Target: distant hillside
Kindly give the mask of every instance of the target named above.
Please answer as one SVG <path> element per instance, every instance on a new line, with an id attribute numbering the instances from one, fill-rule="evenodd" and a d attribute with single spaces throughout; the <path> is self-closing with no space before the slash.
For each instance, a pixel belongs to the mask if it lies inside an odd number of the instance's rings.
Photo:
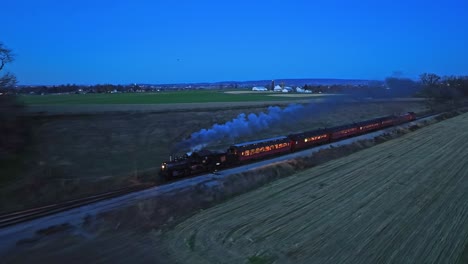
<path id="1" fill-rule="evenodd" d="M 374 81 L 370 80 L 364 80 L 342 79 L 275 79 L 275 84 L 285 83 L 285 85 L 296 86 L 302 86 L 306 84 L 311 85 L 365 85 Z M 271 84 L 271 80 L 261 80 L 257 81 L 252 81 L 236 82 L 243 85 L 267 84 Z M 234 82 L 220 82 L 221 84 L 225 83 L 229 84 Z"/>
<path id="2" fill-rule="evenodd" d="M 314 85 L 366 85 L 372 82 L 380 82 L 382 81 L 368 80 L 344 79 L 274 79 L 276 85 L 283 83 L 288 86 L 293 86 Z M 191 86 L 191 88 L 202 87 L 210 87 L 229 86 L 233 86 L 237 85 L 240 89 L 242 87 L 263 86 L 270 85 L 273 80 L 253 80 L 249 81 L 227 81 L 208 83 L 210 82 L 202 83 L 190 83 L 168 84 L 164 84 L 161 86 L 182 87 Z"/>
<path id="3" fill-rule="evenodd" d="M 20 88 L 50 88 L 65 87 L 67 91 L 70 90 L 75 91 L 80 88 L 84 89 L 95 86 L 102 86 L 100 87 L 108 86 L 131 87 L 136 89 L 141 88 L 158 89 L 162 88 L 167 89 L 176 88 L 174 89 L 199 88 L 250 88 L 254 86 L 270 86 L 273 80 L 250 80 L 248 81 L 229 81 L 213 82 L 183 83 L 161 83 L 157 84 L 153 83 L 143 83 L 119 84 L 103 84 L 89 85 L 77 84 L 55 85 L 35 85 L 27 84 L 29 85 L 21 84 L 15 87 Z M 384 81 L 372 80 L 346 79 L 330 79 L 311 78 L 307 79 L 274 79 L 275 85 L 279 85 L 283 83 L 287 86 L 321 85 L 367 85 L 371 83 L 375 84 L 376 83 L 380 84 Z"/>

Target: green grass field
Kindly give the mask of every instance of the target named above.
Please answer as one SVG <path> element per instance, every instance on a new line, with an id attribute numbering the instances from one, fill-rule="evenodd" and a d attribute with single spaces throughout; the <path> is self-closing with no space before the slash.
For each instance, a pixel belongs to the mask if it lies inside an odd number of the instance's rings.
<path id="1" fill-rule="evenodd" d="M 90 104 L 161 104 L 184 103 L 226 102 L 241 102 L 264 101 L 272 101 L 295 100 L 306 99 L 301 97 L 295 98 L 268 96 L 272 93 L 255 93 L 229 94 L 222 91 L 213 91 L 199 90 L 197 91 L 184 91 L 166 92 L 144 93 L 127 93 L 105 94 L 77 94 L 55 95 L 24 95 L 19 98 L 27 105 L 67 105 Z"/>

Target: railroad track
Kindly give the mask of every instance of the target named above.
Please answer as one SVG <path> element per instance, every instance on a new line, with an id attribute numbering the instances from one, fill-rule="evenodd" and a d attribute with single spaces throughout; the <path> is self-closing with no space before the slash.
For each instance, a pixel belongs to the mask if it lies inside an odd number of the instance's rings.
<path id="1" fill-rule="evenodd" d="M 72 200 L 64 202 L 35 208 L 26 210 L 9 213 L 4 215 L 0 215 L 0 229 L 13 225 L 32 220 L 37 218 L 42 217 L 86 205 L 100 201 L 139 191 L 152 187 L 154 185 L 137 185 L 139 186 L 134 186 L 91 196 L 84 198 Z"/>
<path id="2" fill-rule="evenodd" d="M 415 121 L 423 119 L 429 117 L 436 116 L 442 114 L 442 112 L 440 113 L 429 113 L 424 115 L 418 116 L 415 120 Z"/>

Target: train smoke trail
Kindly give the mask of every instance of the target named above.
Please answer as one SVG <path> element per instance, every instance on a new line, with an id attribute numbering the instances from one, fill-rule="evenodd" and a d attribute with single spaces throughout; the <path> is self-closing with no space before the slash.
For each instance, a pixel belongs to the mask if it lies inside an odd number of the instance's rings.
<path id="1" fill-rule="evenodd" d="M 270 106 L 266 113 L 262 112 L 257 115 L 253 113 L 247 115 L 243 113 L 238 115 L 237 117 L 223 124 L 214 124 L 210 129 L 201 129 L 200 131 L 192 133 L 190 138 L 180 143 L 179 146 L 191 149 L 192 151 L 196 151 L 213 142 L 225 139 L 234 139 L 243 136 L 248 136 L 260 132 L 286 120 L 297 120 L 300 116 L 304 114 L 305 107 L 301 105 L 293 104 L 283 109 L 276 106 Z"/>
<path id="2" fill-rule="evenodd" d="M 289 123 L 302 120 L 305 117 L 312 114 L 317 115 L 321 114 L 335 107 L 344 103 L 355 102 L 353 103 L 371 102 L 372 98 L 388 99 L 407 96 L 413 94 L 418 87 L 415 83 L 404 79 L 396 83 L 400 86 L 394 85 L 389 89 L 376 88 L 374 89 L 359 89 L 346 91 L 346 93 L 339 96 L 332 96 L 303 105 L 293 104 L 283 109 L 276 106 L 269 107 L 266 113 L 262 112 L 258 114 L 240 114 L 235 118 L 223 124 L 216 124 L 208 129 L 201 129 L 200 131 L 192 133 L 190 138 L 177 144 L 176 149 L 189 149 L 192 151 L 197 151 L 212 143 L 224 140 L 230 140 L 245 136 L 249 136 L 254 134 L 284 123 Z"/>

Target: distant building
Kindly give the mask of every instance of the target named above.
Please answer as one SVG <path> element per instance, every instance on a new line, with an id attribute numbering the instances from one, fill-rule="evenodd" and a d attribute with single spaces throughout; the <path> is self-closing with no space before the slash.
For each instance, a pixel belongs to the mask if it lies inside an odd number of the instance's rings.
<path id="1" fill-rule="evenodd" d="M 268 91 L 268 89 L 262 86 L 256 87 L 258 86 L 256 86 L 252 88 L 252 91 Z"/>
<path id="2" fill-rule="evenodd" d="M 296 92 L 299 93 L 313 93 L 309 90 L 307 90 L 300 87 L 296 87 Z"/>
<path id="3" fill-rule="evenodd" d="M 291 87 L 284 87 L 282 90 L 283 93 L 286 93 L 293 92 L 293 88 Z"/>
<path id="4" fill-rule="evenodd" d="M 283 89 L 282 88 L 280 85 L 276 85 L 273 90 L 276 92 L 282 92 Z"/>

